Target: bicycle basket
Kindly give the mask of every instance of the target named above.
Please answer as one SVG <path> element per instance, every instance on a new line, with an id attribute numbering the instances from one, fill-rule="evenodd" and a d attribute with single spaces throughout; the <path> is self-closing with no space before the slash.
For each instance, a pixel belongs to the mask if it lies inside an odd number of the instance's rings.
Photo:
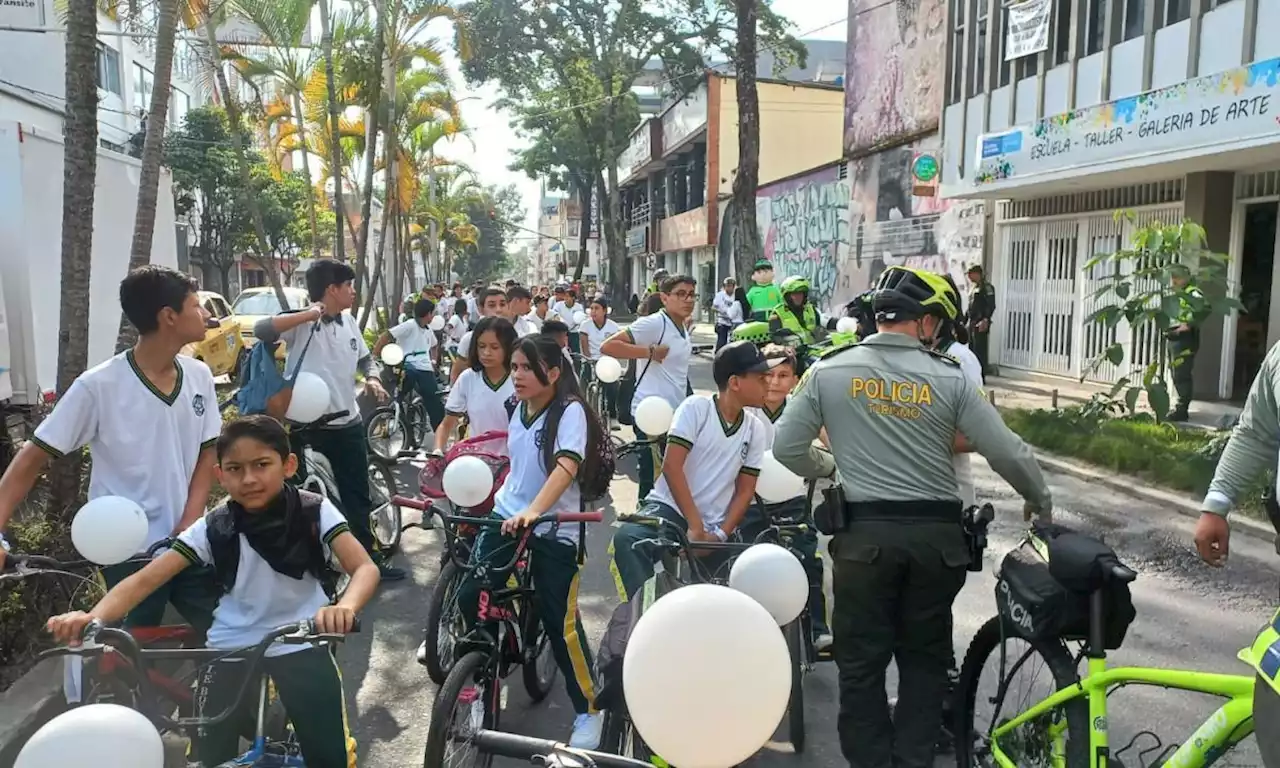
<path id="1" fill-rule="evenodd" d="M 1105 650 L 1119 649 L 1136 614 L 1128 584 L 1105 580 L 1103 575 L 1108 563 L 1119 564 L 1116 553 L 1101 541 L 1055 524 L 1036 524 L 1027 538 L 1002 561 L 995 590 L 998 610 L 1008 626 L 1027 639 L 1087 640 L 1090 628 L 1089 607 L 1090 595 L 1094 589 L 1103 589 Z"/>
<path id="2" fill-rule="evenodd" d="M 493 488 L 488 498 L 478 506 L 460 509 L 465 516 L 486 517 L 492 510 L 494 497 L 504 481 L 509 471 L 509 458 L 505 456 L 506 444 L 506 432 L 487 432 L 479 436 L 458 442 L 442 457 L 430 457 L 419 474 L 420 491 L 426 498 L 447 498 L 443 485 L 444 470 L 448 463 L 461 456 L 473 456 L 483 461 L 489 466 L 494 478 Z"/>

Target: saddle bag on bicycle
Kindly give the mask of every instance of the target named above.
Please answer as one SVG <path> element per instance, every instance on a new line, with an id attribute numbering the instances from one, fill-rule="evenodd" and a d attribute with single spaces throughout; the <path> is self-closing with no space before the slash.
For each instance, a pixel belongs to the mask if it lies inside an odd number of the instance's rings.
<path id="1" fill-rule="evenodd" d="M 1110 566 L 1121 564 L 1114 550 L 1099 540 L 1055 524 L 1037 523 L 1022 544 L 1006 555 L 1001 564 L 995 589 L 999 613 L 1008 625 L 1028 640 L 1087 640 L 1090 626 L 1089 605 L 1092 591 L 1103 589 L 1104 613 L 1104 644 L 1106 650 L 1119 649 L 1136 614 L 1128 585 L 1107 579 Z"/>

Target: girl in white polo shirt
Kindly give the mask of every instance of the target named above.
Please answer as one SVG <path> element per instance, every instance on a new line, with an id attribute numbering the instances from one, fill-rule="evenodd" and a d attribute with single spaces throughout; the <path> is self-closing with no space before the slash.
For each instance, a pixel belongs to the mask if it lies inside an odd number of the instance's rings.
<path id="1" fill-rule="evenodd" d="M 518 403 L 512 413 L 508 430 L 509 475 L 494 499 L 494 516 L 505 519 L 501 531 L 486 527 L 478 537 L 472 559 L 493 564 L 505 563 L 510 557 L 516 533 L 545 513 L 571 513 L 581 511 L 581 491 L 578 479 L 599 473 L 599 446 L 605 438 L 597 418 L 584 404 L 572 366 L 563 356 L 557 343 L 545 335 L 520 338 L 512 356 L 514 389 Z M 577 608 L 580 523 L 544 524 L 536 529 L 530 543 L 534 598 L 576 714 L 570 745 L 582 749 L 598 748 L 603 717 L 593 709 L 594 691 L 591 654 Z M 459 602 L 468 616 L 475 613 L 480 585 L 468 579 L 459 589 Z M 507 574 L 493 574 L 499 584 L 506 579 Z"/>
<path id="2" fill-rule="evenodd" d="M 609 318 L 609 304 L 605 298 L 596 297 L 589 306 L 587 320 L 580 328 L 582 355 L 590 361 L 598 361 L 603 355 L 601 349 L 604 342 L 621 330 L 617 324 Z M 601 382 L 607 407 L 610 413 L 616 415 L 616 405 L 619 382 Z"/>
<path id="3" fill-rule="evenodd" d="M 475 437 L 490 431 L 506 432 L 508 420 L 505 403 L 515 394 L 509 375 L 512 350 L 516 340 L 516 331 L 509 321 L 500 317 L 485 317 L 476 324 L 467 358 L 467 366 L 458 377 L 451 389 L 445 405 L 445 417 L 435 435 L 435 451 L 442 454 L 461 417 L 467 417 L 469 435 Z"/>

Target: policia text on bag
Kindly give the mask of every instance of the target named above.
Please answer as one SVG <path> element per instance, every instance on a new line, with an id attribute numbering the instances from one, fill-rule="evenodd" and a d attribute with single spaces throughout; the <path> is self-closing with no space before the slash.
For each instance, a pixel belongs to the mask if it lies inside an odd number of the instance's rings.
<path id="1" fill-rule="evenodd" d="M 1032 452 L 1006 425 L 953 359 L 930 349 L 941 323 L 957 319 L 956 298 L 943 278 L 921 270 L 893 266 L 881 276 L 874 299 L 879 333 L 820 361 L 806 374 L 779 422 L 773 452 L 781 463 L 804 477 L 831 477 L 838 471 L 845 500 L 831 544 L 834 590 L 833 633 L 840 685 L 839 735 L 843 754 L 853 768 L 930 767 L 952 660 L 951 608 L 970 563 L 952 457 L 959 435 L 1026 499 L 1028 515 L 1047 519 L 1052 507 L 1050 493 Z M 896 725 L 888 717 L 885 683 L 886 666 L 895 656 L 900 675 Z M 812 443 L 824 425 L 831 440 L 832 455 L 815 448 Z"/>

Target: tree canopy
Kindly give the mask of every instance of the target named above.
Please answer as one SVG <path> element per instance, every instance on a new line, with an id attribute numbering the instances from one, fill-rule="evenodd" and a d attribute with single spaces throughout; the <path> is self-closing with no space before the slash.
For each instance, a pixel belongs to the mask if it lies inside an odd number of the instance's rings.
<path id="1" fill-rule="evenodd" d="M 488 280 L 502 273 L 507 264 L 509 250 L 514 249 L 515 239 L 501 222 L 508 221 L 523 221 L 525 214 L 519 190 L 513 185 L 485 187 L 481 198 L 470 203 L 467 212 L 473 225 L 477 231 L 476 245 L 468 248 L 453 264 L 460 280 L 468 283 L 475 280 Z"/>

